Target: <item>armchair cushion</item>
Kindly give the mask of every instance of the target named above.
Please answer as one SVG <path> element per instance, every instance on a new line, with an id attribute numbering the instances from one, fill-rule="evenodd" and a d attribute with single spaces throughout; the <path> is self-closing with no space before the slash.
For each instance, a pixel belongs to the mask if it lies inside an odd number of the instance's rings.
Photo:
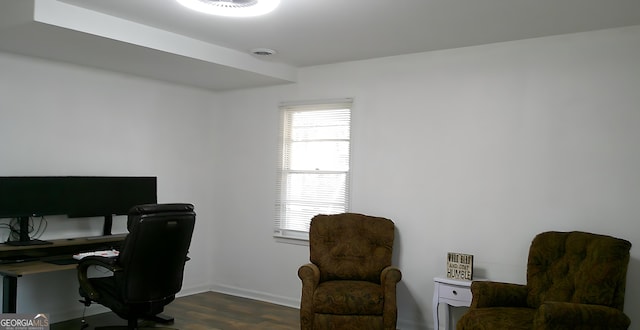
<path id="1" fill-rule="evenodd" d="M 536 314 L 534 320 L 534 329 L 548 329 L 552 330 L 573 329 L 600 329 L 604 330 L 615 329 L 627 329 L 630 323 L 630 319 L 620 310 L 610 307 L 599 305 L 584 304 L 561 302 L 546 302 L 541 305 Z M 585 324 L 581 327 L 577 325 Z"/>
<path id="2" fill-rule="evenodd" d="M 316 289 L 314 293 L 313 300 L 314 312 L 317 313 L 343 315 L 382 315 L 384 298 L 381 285 L 365 281 L 347 281 L 327 281 L 320 284 Z"/>
<path id="3" fill-rule="evenodd" d="M 472 299 L 471 308 L 474 308 L 474 317 L 467 320 L 465 326 L 474 329 L 484 330 L 503 329 L 530 329 L 534 318 L 535 310 L 528 307 L 526 303 L 527 293 L 527 287 L 524 285 L 509 283 L 485 281 L 475 281 L 471 283 Z"/>
<path id="4" fill-rule="evenodd" d="M 489 307 L 483 308 L 473 309 L 473 313 L 469 313 L 465 314 L 463 319 L 458 322 L 457 329 L 492 330 L 531 330 L 535 313 L 535 310 L 527 307 Z"/>

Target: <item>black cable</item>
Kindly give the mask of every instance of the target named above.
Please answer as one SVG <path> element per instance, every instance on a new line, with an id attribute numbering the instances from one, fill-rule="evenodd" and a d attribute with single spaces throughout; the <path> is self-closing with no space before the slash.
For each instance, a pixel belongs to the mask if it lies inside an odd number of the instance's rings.
<path id="1" fill-rule="evenodd" d="M 28 217 L 28 235 L 30 239 L 37 239 L 41 237 L 44 233 L 49 224 L 43 215 L 39 220 L 37 227 L 34 223 L 35 222 L 32 217 Z M 8 224 L 4 223 L 0 225 L 0 229 L 5 228 L 9 230 L 9 235 L 6 241 L 19 241 L 21 238 L 21 233 L 20 222 L 19 218 L 12 218 Z"/>
<path id="2" fill-rule="evenodd" d="M 10 224 L 8 223 L 0 223 L 0 230 L 5 229 L 9 231 L 9 234 L 7 236 L 7 241 L 11 238 L 12 228 Z"/>
<path id="3" fill-rule="evenodd" d="M 20 239 L 20 232 L 19 219 L 17 218 L 12 218 L 9 223 L 8 226 L 9 226 L 10 234 L 8 238 L 7 237 L 7 241 L 19 241 Z"/>
<path id="4" fill-rule="evenodd" d="M 30 237 L 37 239 L 38 239 L 43 235 L 46 230 L 47 226 L 48 228 L 48 223 L 45 217 L 41 215 L 39 223 L 36 229 L 35 228 L 35 233 Z M 30 226 L 30 228 L 29 232 L 31 233 L 33 230 L 33 226 Z M 31 217 L 30 220 L 32 220 Z"/>

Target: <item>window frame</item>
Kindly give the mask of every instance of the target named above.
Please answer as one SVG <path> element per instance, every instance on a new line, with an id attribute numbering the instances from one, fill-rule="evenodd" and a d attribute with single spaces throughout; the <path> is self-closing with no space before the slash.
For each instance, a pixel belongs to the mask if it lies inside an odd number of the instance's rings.
<path id="1" fill-rule="evenodd" d="M 333 100 L 299 103 L 281 103 L 280 109 L 279 148 L 278 152 L 277 185 L 276 207 L 273 236 L 277 239 L 297 243 L 308 243 L 308 229 L 312 216 L 319 213 L 337 213 L 348 212 L 350 208 L 351 164 L 352 158 L 352 127 L 353 99 L 338 99 Z M 287 211 L 295 202 L 287 198 L 291 186 L 287 183 L 292 174 L 309 174 L 317 176 L 324 174 L 330 176 L 335 174 L 337 178 L 344 174 L 343 184 L 333 186 L 343 194 L 339 204 L 306 200 L 300 198 L 296 200 L 322 207 L 326 210 L 331 209 L 335 212 L 326 212 L 320 211 L 313 214 L 308 213 L 304 216 L 298 215 L 297 219 L 290 222 L 296 224 L 297 228 L 287 224 L 291 218 Z M 291 162 L 294 157 L 291 146 L 296 142 L 311 142 L 326 141 L 330 142 L 335 141 L 347 142 L 346 163 L 346 169 L 339 170 L 297 169 L 291 169 Z M 341 111 L 348 110 L 346 115 L 336 117 L 336 122 L 347 119 L 347 138 L 299 140 L 295 142 L 292 136 L 293 122 L 291 118 L 293 113 L 310 113 L 316 111 L 321 111 L 325 113 L 332 110 Z M 306 220 L 306 229 L 300 229 L 301 224 Z M 340 156 L 336 156 L 336 162 Z M 334 208 L 328 206 L 333 204 Z"/>

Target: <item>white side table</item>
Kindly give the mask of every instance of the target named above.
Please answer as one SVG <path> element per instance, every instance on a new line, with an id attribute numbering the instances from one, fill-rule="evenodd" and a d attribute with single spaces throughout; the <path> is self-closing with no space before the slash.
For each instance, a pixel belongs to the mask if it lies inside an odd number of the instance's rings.
<path id="1" fill-rule="evenodd" d="M 453 322 L 452 322 L 450 314 L 450 307 L 454 306 L 458 307 L 462 306 L 466 307 L 470 306 L 472 299 L 472 295 L 470 286 L 473 281 L 456 279 L 452 279 L 445 277 L 434 277 L 434 284 L 433 308 L 434 326 L 435 330 L 439 329 L 438 307 L 441 302 L 447 304 L 445 311 L 446 321 L 445 329 L 450 329 Z M 478 281 L 482 279 L 474 279 Z"/>

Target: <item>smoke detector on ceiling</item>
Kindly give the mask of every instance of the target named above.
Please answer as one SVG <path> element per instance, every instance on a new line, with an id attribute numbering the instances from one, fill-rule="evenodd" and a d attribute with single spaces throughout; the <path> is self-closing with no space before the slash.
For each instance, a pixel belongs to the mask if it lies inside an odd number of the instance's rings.
<path id="1" fill-rule="evenodd" d="M 209 14 L 215 15 L 237 17 L 247 17 L 263 15 L 273 11 L 279 4 L 280 0 L 177 0 L 178 3 L 190 9 Z"/>
<path id="2" fill-rule="evenodd" d="M 277 53 L 275 50 L 267 48 L 255 48 L 250 50 L 251 53 L 258 56 L 268 56 L 273 55 Z"/>

